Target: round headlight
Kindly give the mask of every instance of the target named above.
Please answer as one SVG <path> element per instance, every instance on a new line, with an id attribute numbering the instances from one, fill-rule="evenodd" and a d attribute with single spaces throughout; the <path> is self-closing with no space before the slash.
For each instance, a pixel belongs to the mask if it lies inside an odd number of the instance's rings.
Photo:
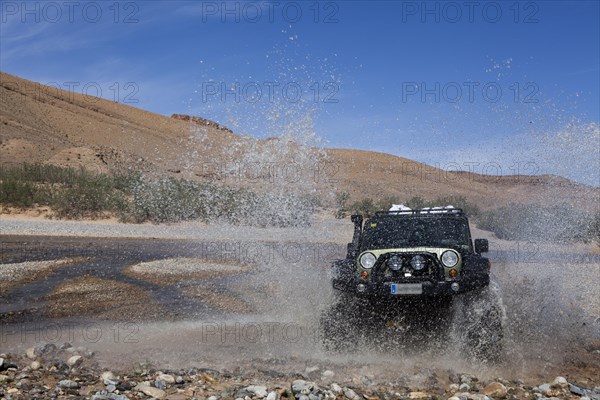
<path id="1" fill-rule="evenodd" d="M 442 255 L 441 260 L 443 264 L 447 267 L 454 267 L 458 262 L 458 255 L 453 251 L 445 251 Z"/>
<path id="2" fill-rule="evenodd" d="M 426 260 L 423 256 L 419 255 L 415 255 L 411 260 L 411 265 L 414 269 L 418 271 L 424 269 L 426 265 Z"/>
<path id="3" fill-rule="evenodd" d="M 388 260 L 388 264 L 389 268 L 395 271 L 397 271 L 401 269 L 402 265 L 402 261 L 399 257 L 394 255 Z"/>
<path id="4" fill-rule="evenodd" d="M 374 265 L 376 261 L 376 257 L 371 253 L 365 253 L 360 257 L 359 261 L 362 267 L 368 269 L 372 268 Z"/>

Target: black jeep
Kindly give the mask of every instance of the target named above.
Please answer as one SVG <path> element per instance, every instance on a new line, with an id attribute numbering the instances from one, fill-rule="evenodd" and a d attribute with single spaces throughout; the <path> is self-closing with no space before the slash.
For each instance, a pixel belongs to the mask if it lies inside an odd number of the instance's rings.
<path id="1" fill-rule="evenodd" d="M 501 348 L 503 311 L 496 291 L 490 289 L 490 261 L 481 254 L 488 251 L 488 240 L 476 239 L 473 246 L 467 215 L 461 210 L 451 206 L 412 210 L 402 206 L 399 210 L 378 212 L 363 223 L 363 216 L 353 214 L 354 234 L 352 242 L 348 244 L 347 258 L 333 262 L 333 286 L 336 290 L 334 303 L 321 320 L 324 343 L 327 349 L 338 350 L 356 346 L 361 334 L 372 339 L 373 334 L 364 335 L 366 331 L 385 326 L 398 326 L 398 318 L 405 329 L 411 325 L 422 330 L 438 330 L 459 324 L 462 331 L 458 333 L 470 354 L 487 357 L 497 356 Z"/>

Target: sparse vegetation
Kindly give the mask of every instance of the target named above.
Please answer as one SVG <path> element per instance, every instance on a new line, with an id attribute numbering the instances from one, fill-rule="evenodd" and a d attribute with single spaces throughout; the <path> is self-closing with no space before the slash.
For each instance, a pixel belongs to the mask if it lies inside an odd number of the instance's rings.
<path id="1" fill-rule="evenodd" d="M 49 206 L 60 218 L 96 218 L 108 213 L 118 216 L 121 221 L 141 223 L 147 221 L 158 223 L 200 219 L 207 222 L 220 221 L 236 224 L 247 224 L 261 226 L 295 226 L 306 225 L 317 204 L 314 197 L 289 194 L 258 194 L 248 189 L 223 186 L 207 183 L 202 184 L 181 179 L 170 178 L 151 180 L 138 173 L 119 175 L 98 174 L 76 169 L 37 164 L 2 169 L 0 173 L 0 201 L 5 205 L 22 208 L 36 206 Z"/>
<path id="2" fill-rule="evenodd" d="M 336 193 L 335 198 L 335 202 L 336 208 L 335 217 L 339 219 L 345 218 L 348 214 L 348 207 L 349 193 L 345 192 L 341 192 L 343 193 Z"/>

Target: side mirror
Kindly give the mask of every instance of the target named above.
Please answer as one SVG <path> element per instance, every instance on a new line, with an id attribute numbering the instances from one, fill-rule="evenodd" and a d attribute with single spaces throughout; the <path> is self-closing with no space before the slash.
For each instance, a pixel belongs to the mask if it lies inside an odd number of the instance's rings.
<path id="1" fill-rule="evenodd" d="M 489 250 L 489 244 L 487 239 L 475 239 L 475 252 L 479 254 L 488 252 Z"/>
<path id="2" fill-rule="evenodd" d="M 363 219 L 362 215 L 351 215 L 351 222 L 353 222 L 355 224 L 362 224 Z"/>

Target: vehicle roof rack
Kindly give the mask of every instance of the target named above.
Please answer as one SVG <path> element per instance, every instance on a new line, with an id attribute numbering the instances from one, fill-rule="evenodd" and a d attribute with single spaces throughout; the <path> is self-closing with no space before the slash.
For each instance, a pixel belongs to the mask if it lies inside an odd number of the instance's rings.
<path id="1" fill-rule="evenodd" d="M 434 207 L 432 208 L 427 208 L 411 210 L 377 211 L 374 216 L 416 216 L 439 215 L 452 215 L 461 216 L 465 214 L 463 210 L 459 208 Z"/>

